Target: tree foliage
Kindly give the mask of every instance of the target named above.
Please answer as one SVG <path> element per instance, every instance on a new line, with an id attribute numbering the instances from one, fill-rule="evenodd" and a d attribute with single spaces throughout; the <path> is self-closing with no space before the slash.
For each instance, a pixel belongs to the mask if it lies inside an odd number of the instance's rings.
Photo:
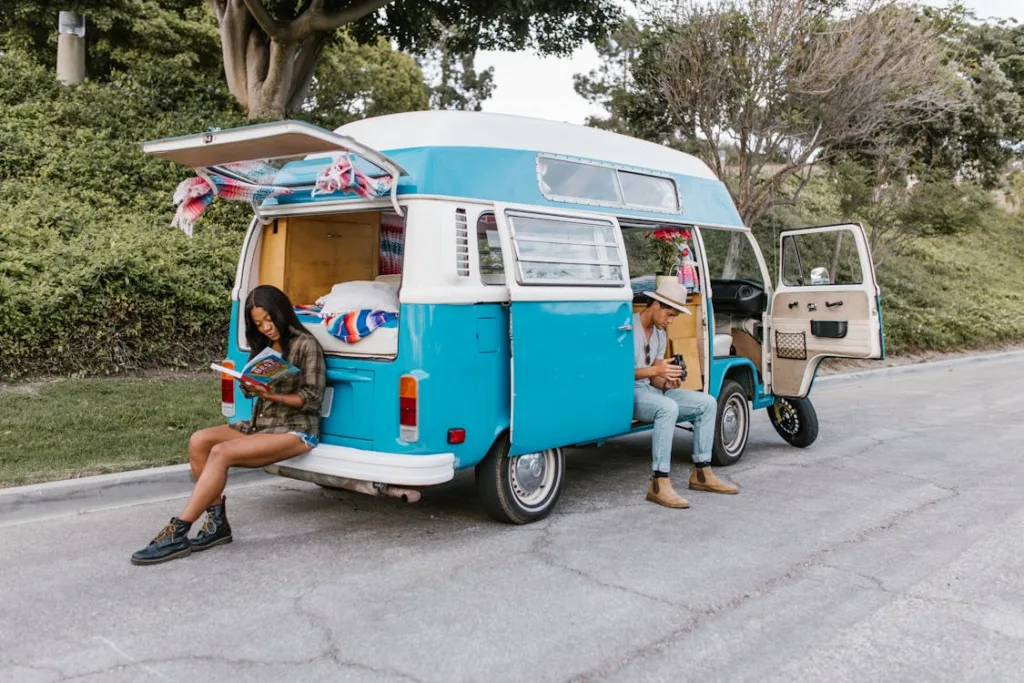
<path id="1" fill-rule="evenodd" d="M 535 49 L 546 54 L 567 54 L 584 40 L 597 40 L 620 16 L 615 0 L 531 0 L 524 2 L 481 0 L 260 0 L 206 0 L 216 15 L 220 30 L 227 83 L 240 104 L 253 118 L 268 117 L 279 118 L 302 107 L 321 54 L 343 26 L 359 44 L 373 44 L 383 36 L 408 52 L 424 54 L 443 41 L 453 55 L 472 55 L 478 49 Z"/>

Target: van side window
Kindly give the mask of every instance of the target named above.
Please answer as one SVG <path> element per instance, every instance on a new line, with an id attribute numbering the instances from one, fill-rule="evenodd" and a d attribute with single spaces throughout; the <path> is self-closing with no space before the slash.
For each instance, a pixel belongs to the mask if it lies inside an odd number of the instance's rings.
<path id="1" fill-rule="evenodd" d="M 597 285 L 615 286 L 624 284 L 623 258 L 616 240 L 616 225 L 609 221 L 540 215 L 527 213 L 509 212 L 508 216 L 517 263 L 517 281 L 524 285 L 556 284 Z"/>
<path id="2" fill-rule="evenodd" d="M 505 279 L 503 259 L 495 216 L 493 212 L 485 212 L 479 216 L 477 223 L 477 236 L 479 260 L 479 269 L 481 280 L 485 285 L 505 285 Z"/>

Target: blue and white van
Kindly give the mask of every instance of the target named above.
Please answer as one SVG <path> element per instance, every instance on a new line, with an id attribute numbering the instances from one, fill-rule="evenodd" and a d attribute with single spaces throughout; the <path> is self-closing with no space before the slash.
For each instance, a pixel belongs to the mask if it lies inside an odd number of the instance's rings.
<path id="1" fill-rule="evenodd" d="M 878 359 L 885 355 L 879 289 L 863 228 L 854 223 L 781 233 L 775 285 L 764 258 L 721 181 L 699 159 L 670 148 L 593 128 L 530 118 L 436 110 L 370 118 L 330 131 L 293 120 L 144 143 L 145 152 L 193 167 L 200 173 L 289 188 L 291 192 L 256 204 L 235 275 L 227 357 L 239 367 L 248 359 L 240 301 L 259 283 L 281 287 L 295 304 L 312 304 L 341 283 L 380 282 L 396 291 L 398 321 L 348 343 L 330 335 L 318 318 L 303 319 L 326 353 L 328 390 L 323 404 L 320 447 L 267 469 L 273 473 L 330 486 L 356 481 L 419 487 L 448 482 L 458 470 L 474 468 L 482 503 L 493 518 L 523 524 L 546 516 L 555 506 L 565 477 L 563 447 L 594 443 L 651 427 L 633 422 L 633 312 L 644 306 L 642 291 L 655 288 L 644 236 L 667 227 L 689 230 L 698 275 L 689 300 L 692 316 L 679 316 L 669 331 L 669 353 L 683 355 L 688 368 L 687 387 L 709 393 L 720 402 L 713 460 L 720 465 L 734 464 L 745 451 L 752 410 L 765 409 L 779 434 L 794 446 L 809 446 L 817 436 L 817 418 L 807 397 L 820 362 L 827 357 Z M 340 158 L 384 189 L 377 193 L 313 192 L 317 177 Z M 229 386 L 223 408 L 229 421 L 249 418 L 252 403 Z"/>

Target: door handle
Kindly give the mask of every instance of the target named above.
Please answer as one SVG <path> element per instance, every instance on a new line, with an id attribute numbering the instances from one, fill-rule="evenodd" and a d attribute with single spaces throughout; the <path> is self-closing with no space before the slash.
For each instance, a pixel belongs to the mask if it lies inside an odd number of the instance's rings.
<path id="1" fill-rule="evenodd" d="M 618 331 L 625 332 L 632 331 L 634 328 L 632 324 L 626 324 L 618 327 Z"/>
<path id="2" fill-rule="evenodd" d="M 791 309 L 795 308 L 799 305 L 799 301 L 794 301 L 788 304 L 788 308 Z"/>
<path id="3" fill-rule="evenodd" d="M 826 307 L 830 308 L 842 306 L 843 305 L 843 301 L 841 299 L 840 301 L 834 302 L 830 302 L 826 301 Z"/>
<path id="4" fill-rule="evenodd" d="M 809 311 L 816 311 L 818 306 L 814 303 L 808 303 L 807 307 Z"/>

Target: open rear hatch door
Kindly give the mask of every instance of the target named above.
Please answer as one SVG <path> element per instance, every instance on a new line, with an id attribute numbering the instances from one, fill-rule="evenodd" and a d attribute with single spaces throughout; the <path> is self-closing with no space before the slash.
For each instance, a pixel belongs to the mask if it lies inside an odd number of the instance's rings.
<path id="1" fill-rule="evenodd" d="M 141 147 L 145 153 L 191 167 L 201 174 L 209 172 L 253 184 L 298 187 L 313 186 L 317 173 L 329 163 L 329 156 L 348 154 L 355 167 L 372 177 L 392 176 L 391 197 L 395 210 L 401 214 L 397 201 L 397 178 L 408 174 L 400 165 L 385 155 L 360 143 L 354 139 L 301 121 L 281 121 L 144 142 Z M 323 159 L 311 165 L 290 163 L 310 155 L 324 155 Z"/>

